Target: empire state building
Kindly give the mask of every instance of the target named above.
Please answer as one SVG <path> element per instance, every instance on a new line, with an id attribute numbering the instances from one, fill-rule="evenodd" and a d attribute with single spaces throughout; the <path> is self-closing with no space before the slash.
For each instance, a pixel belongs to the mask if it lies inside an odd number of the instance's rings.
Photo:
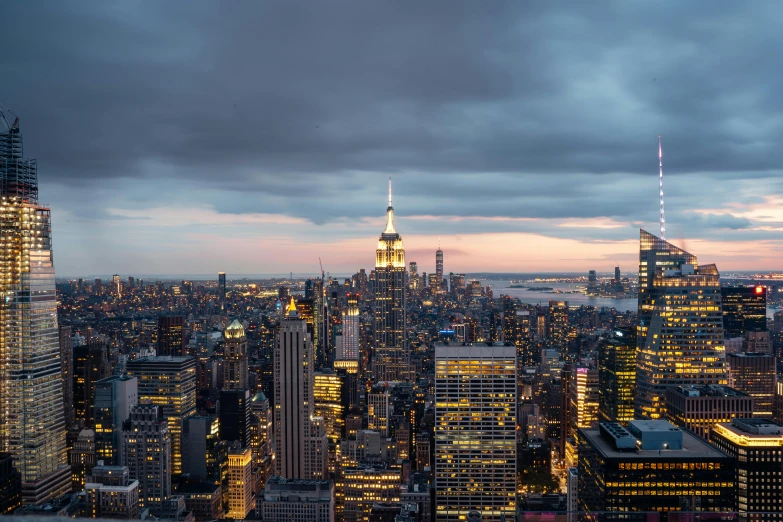
<path id="1" fill-rule="evenodd" d="M 376 253 L 374 308 L 374 345 L 372 365 L 374 378 L 380 381 L 400 381 L 410 379 L 410 355 L 407 348 L 406 331 L 406 319 L 405 256 L 401 236 L 397 233 L 394 223 L 394 210 L 392 206 L 392 188 L 389 180 L 389 203 L 385 229 L 380 236 Z"/>

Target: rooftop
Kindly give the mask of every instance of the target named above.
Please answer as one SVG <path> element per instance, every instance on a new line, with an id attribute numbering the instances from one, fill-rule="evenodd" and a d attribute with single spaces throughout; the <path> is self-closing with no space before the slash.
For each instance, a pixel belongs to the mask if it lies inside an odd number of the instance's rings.
<path id="1" fill-rule="evenodd" d="M 748 397 L 749 395 L 741 391 L 726 386 L 718 385 L 709 385 L 695 386 L 679 386 L 675 388 L 671 388 L 673 392 L 684 396 L 693 397 Z"/>
<path id="2" fill-rule="evenodd" d="M 774 357 L 774 354 L 761 352 L 742 352 L 740 353 L 734 353 L 726 354 L 727 357 L 750 358 L 770 358 Z"/>
<path id="3" fill-rule="evenodd" d="M 778 447 L 783 446 L 783 427 L 767 419 L 733 419 L 731 423 L 717 423 L 713 429 L 716 434 L 724 437 L 738 446 L 751 446 Z"/>
<path id="4" fill-rule="evenodd" d="M 127 365 L 131 365 L 135 363 L 162 363 L 169 362 L 180 363 L 195 359 L 190 356 L 175 356 L 168 355 L 164 356 L 152 356 L 144 357 L 133 360 L 128 361 Z"/>
<path id="5" fill-rule="evenodd" d="M 690 460 L 723 459 L 728 459 L 728 456 L 697 436 L 689 432 L 677 429 L 667 421 L 630 421 L 636 424 L 641 433 L 649 434 L 653 436 L 669 432 L 669 428 L 674 428 L 681 434 L 682 440 L 681 449 L 638 449 L 631 451 L 617 449 L 614 444 L 602 436 L 599 428 L 585 429 L 579 430 L 581 436 L 606 458 L 629 460 L 682 459 Z"/>

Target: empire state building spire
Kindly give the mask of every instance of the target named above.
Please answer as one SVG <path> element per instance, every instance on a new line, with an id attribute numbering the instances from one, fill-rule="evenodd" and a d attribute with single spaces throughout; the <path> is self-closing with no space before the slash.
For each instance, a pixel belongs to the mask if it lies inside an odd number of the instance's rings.
<path id="1" fill-rule="evenodd" d="M 385 229 L 383 233 L 385 235 L 396 235 L 397 233 L 394 224 L 394 210 L 392 204 L 392 181 L 391 176 L 389 176 L 388 197 L 387 217 Z"/>
<path id="2" fill-rule="evenodd" d="M 410 378 L 409 365 L 410 358 L 406 340 L 406 283 L 405 256 L 402 239 L 396 230 L 394 224 L 394 210 L 392 206 L 392 186 L 390 177 L 386 226 L 379 238 L 376 254 L 375 274 L 376 278 L 374 316 L 374 345 L 372 365 L 375 378 L 382 381 L 402 381 Z"/>

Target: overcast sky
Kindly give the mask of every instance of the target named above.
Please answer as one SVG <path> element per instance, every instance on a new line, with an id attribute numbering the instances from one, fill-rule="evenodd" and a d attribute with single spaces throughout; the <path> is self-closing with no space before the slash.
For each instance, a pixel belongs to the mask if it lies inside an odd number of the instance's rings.
<path id="1" fill-rule="evenodd" d="M 780 269 L 783 250 L 783 92 L 781 64 L 783 6 L 778 2 L 520 2 L 363 2 L 346 2 L 176 2 L 5 2 L 0 40 L 0 101 L 21 117 L 26 156 L 38 158 L 41 200 L 52 207 L 56 273 L 63 276 L 99 274 L 317 273 L 319 255 L 327 271 L 342 273 L 373 266 L 378 233 L 383 229 L 388 175 L 394 178 L 394 207 L 408 260 L 431 272 L 439 239 L 445 254 L 445 271 L 611 271 L 617 262 L 625 271 L 637 269 L 639 227 L 658 231 L 657 135 L 663 135 L 667 238 L 723 270 Z"/>

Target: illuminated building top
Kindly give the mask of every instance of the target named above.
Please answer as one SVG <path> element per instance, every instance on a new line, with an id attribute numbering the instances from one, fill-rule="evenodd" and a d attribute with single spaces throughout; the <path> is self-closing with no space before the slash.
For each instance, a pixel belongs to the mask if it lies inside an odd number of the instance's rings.
<path id="1" fill-rule="evenodd" d="M 239 321 L 235 319 L 224 331 L 224 337 L 227 339 L 238 339 L 245 336 L 245 332 L 243 326 Z"/>

